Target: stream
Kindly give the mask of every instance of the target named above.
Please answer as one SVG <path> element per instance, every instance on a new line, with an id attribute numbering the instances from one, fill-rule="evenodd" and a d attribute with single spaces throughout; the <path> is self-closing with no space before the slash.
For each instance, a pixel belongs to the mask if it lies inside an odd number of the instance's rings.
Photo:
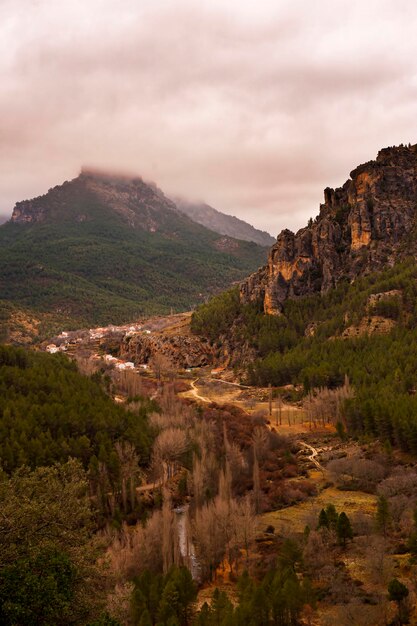
<path id="1" fill-rule="evenodd" d="M 189 569 L 194 581 L 199 581 L 201 578 L 201 568 L 196 556 L 195 547 L 192 541 L 189 537 L 188 518 L 188 514 L 189 504 L 175 508 L 174 511 L 176 515 L 180 552 L 185 564 Z"/>

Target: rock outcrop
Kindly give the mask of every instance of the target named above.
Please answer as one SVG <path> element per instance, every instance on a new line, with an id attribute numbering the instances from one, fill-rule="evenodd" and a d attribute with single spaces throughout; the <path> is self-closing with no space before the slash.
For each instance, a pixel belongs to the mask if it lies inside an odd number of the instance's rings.
<path id="1" fill-rule="evenodd" d="M 213 350 L 209 344 L 196 336 L 179 334 L 178 335 L 164 334 L 147 335 L 142 333 L 136 333 L 124 338 L 120 346 L 120 354 L 121 358 L 132 361 L 137 365 L 149 363 L 155 356 L 164 357 L 169 364 L 176 369 L 198 367 L 204 366 L 212 363 L 214 359 Z"/>
<path id="2" fill-rule="evenodd" d="M 417 220 L 417 145 L 382 149 L 375 160 L 361 165 L 352 171 L 349 180 L 339 189 L 326 188 L 324 192 L 324 202 L 316 219 L 295 234 L 288 230 L 282 231 L 270 251 L 267 264 L 249 277 L 241 285 L 241 298 L 243 302 L 262 300 L 265 313 L 279 314 L 286 299 L 310 294 L 316 292 L 326 292 L 342 279 L 354 280 L 359 275 L 377 270 L 411 254 L 417 254 L 417 240 L 412 235 Z"/>

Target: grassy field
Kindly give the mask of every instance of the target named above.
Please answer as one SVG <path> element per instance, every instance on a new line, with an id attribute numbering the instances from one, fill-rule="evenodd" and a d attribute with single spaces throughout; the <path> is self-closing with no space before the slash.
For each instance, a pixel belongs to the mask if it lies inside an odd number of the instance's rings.
<path id="1" fill-rule="evenodd" d="M 281 510 L 266 513 L 261 516 L 260 524 L 265 526 L 272 525 L 280 533 L 285 534 L 302 533 L 307 523 L 311 523 L 311 520 L 317 518 L 318 513 L 330 503 L 334 504 L 338 512 L 344 511 L 350 517 L 359 512 L 366 515 L 374 515 L 376 508 L 376 496 L 358 491 L 341 491 L 333 487 L 328 487 L 320 492 L 317 496 L 309 500 Z"/>

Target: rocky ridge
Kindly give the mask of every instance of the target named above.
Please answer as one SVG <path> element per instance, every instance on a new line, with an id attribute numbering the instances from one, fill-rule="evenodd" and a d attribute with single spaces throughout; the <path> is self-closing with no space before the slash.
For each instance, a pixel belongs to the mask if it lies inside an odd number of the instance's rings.
<path id="1" fill-rule="evenodd" d="M 283 229 L 269 253 L 267 264 L 249 277 L 240 286 L 242 302 L 262 301 L 265 314 L 279 314 L 286 299 L 327 291 L 343 279 L 353 280 L 359 275 L 380 269 L 400 259 L 417 253 L 417 237 L 413 236 L 417 213 L 417 145 L 400 146 L 381 149 L 376 159 L 359 166 L 351 172 L 350 177 L 342 187 L 336 189 L 326 188 L 324 192 L 324 203 L 320 205 L 320 214 L 305 227 L 295 233 Z"/>
<path id="2" fill-rule="evenodd" d="M 14 208 L 11 221 L 17 223 L 38 223 L 61 217 L 71 218 L 79 223 L 93 218 L 88 210 L 75 209 L 78 198 L 88 194 L 87 198 L 95 198 L 114 211 L 126 223 L 133 228 L 138 228 L 151 232 L 164 229 L 165 223 L 169 218 L 181 221 L 189 219 L 179 211 L 174 203 L 166 197 L 160 189 L 153 184 L 144 182 L 140 177 L 132 177 L 103 172 L 92 169 L 83 168 L 79 176 L 49 190 L 47 194 L 28 200 L 17 202 Z"/>
<path id="3" fill-rule="evenodd" d="M 274 238 L 269 233 L 257 229 L 246 222 L 234 216 L 225 214 L 204 203 L 195 203 L 180 199 L 175 199 L 177 207 L 194 221 L 220 234 L 246 241 L 252 241 L 262 246 L 267 247 L 271 246 L 274 242 Z"/>

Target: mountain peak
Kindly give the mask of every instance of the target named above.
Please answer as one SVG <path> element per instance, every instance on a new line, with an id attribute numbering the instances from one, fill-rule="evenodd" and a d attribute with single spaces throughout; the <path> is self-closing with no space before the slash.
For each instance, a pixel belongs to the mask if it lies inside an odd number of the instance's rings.
<path id="1" fill-rule="evenodd" d="M 170 200 L 152 183 L 147 183 L 140 177 L 90 168 L 82 168 L 79 176 L 51 189 L 44 195 L 17 203 L 14 208 L 11 221 L 18 223 L 35 223 L 49 221 L 86 221 L 97 218 L 97 208 L 101 208 L 100 214 L 115 214 L 123 221 L 133 228 L 138 228 L 152 232 L 165 228 L 175 212 L 175 218 L 180 220 L 187 219 L 179 213 L 174 203 Z"/>

